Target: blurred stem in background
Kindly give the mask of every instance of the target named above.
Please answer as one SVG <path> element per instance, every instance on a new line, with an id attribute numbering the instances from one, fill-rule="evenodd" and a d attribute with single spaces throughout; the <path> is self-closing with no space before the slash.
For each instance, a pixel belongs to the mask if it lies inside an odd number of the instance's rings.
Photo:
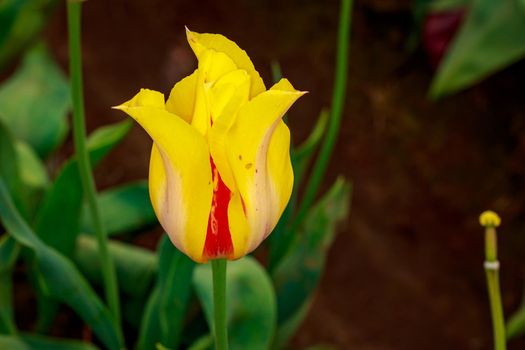
<path id="1" fill-rule="evenodd" d="M 498 215 L 491 211 L 484 211 L 480 217 L 480 223 L 485 229 L 485 261 L 484 266 L 486 274 L 492 320 L 493 325 L 494 347 L 495 350 L 506 350 L 506 339 L 504 317 L 502 306 L 499 278 L 499 262 L 497 256 L 497 239 L 496 228 L 500 225 L 501 221 Z"/>
<path id="2" fill-rule="evenodd" d="M 338 136 L 346 95 L 348 64 L 352 6 L 352 0 L 341 0 L 336 63 L 335 77 L 331 111 L 327 132 L 316 161 L 297 212 L 292 231 L 300 225 L 313 202 L 325 173 Z"/>
<path id="3" fill-rule="evenodd" d="M 214 313 L 213 318 L 214 320 L 213 329 L 215 341 L 215 350 L 228 350 L 228 337 L 226 319 L 226 283 L 227 261 L 226 259 L 213 259 L 211 262 L 213 278 L 213 293 Z"/>
<path id="4" fill-rule="evenodd" d="M 116 328 L 120 330 L 120 307 L 117 282 L 114 264 L 108 250 L 108 239 L 101 220 L 100 213 L 96 199 L 96 188 L 92 173 L 92 169 L 86 145 L 86 132 L 84 110 L 82 73 L 81 50 L 81 9 L 82 1 L 76 0 L 67 0 L 67 7 L 69 46 L 70 73 L 73 110 L 73 134 L 77 160 L 85 197 L 87 202 L 94 226 L 97 238 L 100 255 L 105 292 L 106 301 L 116 324 Z"/>
<path id="5" fill-rule="evenodd" d="M 294 187 L 290 201 L 278 225 L 270 237 L 270 241 L 276 242 L 270 250 L 269 263 L 269 270 L 273 273 L 284 256 L 288 254 L 296 238 L 296 233 L 306 216 L 314 201 L 325 173 L 338 136 L 345 101 L 346 93 L 352 11 L 353 0 L 341 0 L 340 5 L 336 60 L 335 76 L 331 110 L 328 118 L 324 117 L 328 112 L 322 111 L 314 130 L 316 130 L 311 139 L 306 141 L 310 145 L 306 146 L 307 153 L 314 152 L 317 147 L 317 139 L 324 136 L 321 148 L 314 164 L 303 196 L 297 209 L 298 197 L 298 189 L 301 185 L 303 177 L 309 164 L 309 156 L 303 164 L 304 168 L 299 169 L 297 163 L 294 163 Z M 281 77 L 281 70 L 278 63 L 273 63 L 271 68 L 274 82 L 278 81 Z M 292 162 L 294 153 L 299 159 L 298 152 L 291 146 Z M 329 125 L 325 134 L 325 124 Z M 298 147 L 303 148 L 304 145 Z"/>

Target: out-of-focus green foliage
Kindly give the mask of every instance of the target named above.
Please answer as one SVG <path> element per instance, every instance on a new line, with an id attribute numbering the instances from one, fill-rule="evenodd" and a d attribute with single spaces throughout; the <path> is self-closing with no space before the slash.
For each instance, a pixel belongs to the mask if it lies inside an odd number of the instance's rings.
<path id="1" fill-rule="evenodd" d="M 0 70 L 2 69 L 26 48 L 36 40 L 38 35 L 43 28 L 49 16 L 59 2 L 58 0 L 2 0 L 0 3 Z"/>
<path id="2" fill-rule="evenodd" d="M 37 212 L 34 226 L 35 232 L 44 242 L 68 257 L 72 256 L 78 235 L 80 215 L 83 201 L 83 193 L 76 159 L 72 158 L 65 163 L 44 197 Z M 88 139 L 88 147 L 92 163 L 97 164 L 114 147 L 122 140 L 129 130 L 130 124 L 122 122 L 96 129 Z M 39 314 L 37 329 L 41 331 L 47 329 L 53 321 L 59 305 L 46 297 L 36 283 Z"/>
<path id="3" fill-rule="evenodd" d="M 269 349 L 276 329 L 276 304 L 275 295 L 271 280 L 263 267 L 254 259 L 248 256 L 229 263 L 227 269 L 226 296 L 230 349 L 235 350 L 249 349 L 254 350 L 262 350 Z M 203 307 L 210 329 L 212 329 L 213 317 L 213 295 L 211 266 L 206 264 L 197 266 L 193 280 L 196 292 Z"/>
<path id="4" fill-rule="evenodd" d="M 0 119 L 0 175 L 4 180 L 5 184 L 10 192 L 16 205 L 24 216 L 26 215 L 26 210 L 25 210 L 27 202 L 26 200 L 23 183 L 19 173 L 19 161 L 18 159 L 14 140 L 11 133 L 2 121 Z"/>
<path id="5" fill-rule="evenodd" d="M 0 179 L 0 217 L 8 233 L 20 244 L 30 251 L 34 256 L 35 267 L 38 272 L 40 286 L 49 297 L 62 301 L 76 311 L 81 318 L 90 326 L 104 344 L 110 349 L 122 349 L 122 343 L 121 336 L 115 328 L 108 310 L 84 278 L 78 271 L 71 261 L 52 248 L 47 245 L 38 238 L 21 216 L 16 208 L 3 179 Z"/>
<path id="6" fill-rule="evenodd" d="M 474 0 L 470 5 L 464 22 L 449 48 L 433 80 L 430 92 L 431 96 L 435 98 L 450 94 L 471 86 L 493 73 L 523 58 L 525 54 L 525 10 L 522 0 Z"/>
<path id="7" fill-rule="evenodd" d="M 350 185 L 342 179 L 338 179 L 327 193 L 309 212 L 304 225 L 298 233 L 301 238 L 297 240 L 287 256 L 282 261 L 272 275 L 277 294 L 278 314 L 278 330 L 274 344 L 274 348 L 280 348 L 286 344 L 296 331 L 305 317 L 324 268 L 327 253 L 337 233 L 337 225 L 348 216 L 350 197 Z"/>
<path id="8" fill-rule="evenodd" d="M 83 193 L 76 160 L 74 158 L 66 162 L 45 197 L 42 203 L 36 219 L 35 231 L 42 240 L 67 256 L 71 256 L 74 249 L 77 235 L 79 231 L 80 214 L 83 202 Z M 92 163 L 97 164 L 114 146 L 120 142 L 127 133 L 130 125 L 126 122 L 122 122 L 96 130 L 88 141 L 88 147 Z"/>
<path id="9" fill-rule="evenodd" d="M 12 300 L 12 269 L 17 257 L 19 253 L 20 247 L 12 237 L 6 235 L 0 239 L 0 334 L 16 334 L 16 329 L 14 319 Z"/>
<path id="10" fill-rule="evenodd" d="M 15 137 L 31 145 L 40 157 L 45 157 L 61 143 L 66 135 L 68 128 L 66 117 L 70 107 L 70 96 L 66 78 L 51 58 L 43 46 L 39 45 L 28 52 L 24 58 L 20 68 L 13 76 L 0 87 L 0 118 L 8 127 Z"/>
<path id="11" fill-rule="evenodd" d="M 50 349 L 97 350 L 92 344 L 19 334 L 13 313 L 12 268 L 20 261 L 25 265 L 37 296 L 38 309 L 36 330 L 46 334 L 62 302 L 77 313 L 105 349 L 123 349 L 124 341 L 109 311 L 91 285 L 101 287 L 100 254 L 90 218 L 87 212 L 75 157 L 64 162 L 55 177 L 46 171 L 46 157 L 63 143 L 68 131 L 67 116 L 70 106 L 69 87 L 63 74 L 41 44 L 27 51 L 14 74 L 0 86 L 0 222 L 8 233 L 0 237 L 0 349 Z M 336 225 L 348 209 L 349 185 L 339 180 L 318 204 L 306 205 L 308 218 L 304 223 L 295 220 L 298 191 L 321 144 L 334 141 L 344 93 L 344 79 L 338 78 L 336 86 L 338 112 L 336 116 L 323 112 L 307 140 L 292 153 L 295 181 L 292 199 L 269 244 L 272 279 L 264 266 L 250 256 L 228 264 L 228 315 L 231 349 L 268 349 L 283 346 L 300 325 L 308 310 L 324 266 L 325 255 L 335 235 Z M 120 235 L 121 241 L 109 240 L 109 251 L 115 263 L 125 320 L 137 337 L 136 350 L 175 349 L 189 345 L 191 350 L 208 349 L 214 344 L 211 334 L 212 302 L 211 269 L 206 265 L 197 265 L 176 249 L 164 234 L 156 253 L 131 245 L 129 232 L 137 233 L 157 222 L 150 203 L 147 184 L 144 180 L 102 191 L 97 200 L 108 236 Z M 55 1 L 43 0 L 7 0 L 0 3 L 0 68 L 39 39 L 34 35 L 42 28 L 47 11 Z M 125 122 L 98 129 L 89 136 L 88 145 L 91 162 L 96 165 L 124 138 L 132 124 Z M 339 44 L 348 38 L 350 0 L 343 0 L 347 14 Z M 337 75 L 347 74 L 340 55 Z M 325 132 L 330 124 L 331 132 L 327 142 Z M 316 165 L 313 170 L 320 175 L 323 168 Z M 325 149 L 322 159 L 325 163 L 329 155 Z"/>

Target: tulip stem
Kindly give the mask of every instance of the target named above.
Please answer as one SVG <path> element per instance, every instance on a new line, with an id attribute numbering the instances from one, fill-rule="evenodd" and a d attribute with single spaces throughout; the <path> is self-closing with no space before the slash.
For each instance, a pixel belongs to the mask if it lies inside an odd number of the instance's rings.
<path id="1" fill-rule="evenodd" d="M 497 237 L 495 227 L 489 227 L 491 226 L 485 228 L 485 247 L 486 257 L 484 266 L 486 275 L 492 321 L 494 341 L 494 350 L 506 350 L 506 341 L 505 324 L 501 296 L 499 278 L 499 262 L 497 258 Z"/>
<path id="2" fill-rule="evenodd" d="M 226 319 L 226 281 L 227 259 L 215 259 L 211 260 L 213 279 L 214 322 L 213 327 L 215 342 L 215 350 L 228 350 L 228 339 Z"/>
<path id="3" fill-rule="evenodd" d="M 81 27 L 81 8 L 82 2 L 77 0 L 67 0 L 67 7 L 68 28 L 69 40 L 69 51 L 70 79 L 73 108 L 73 135 L 79 172 L 84 192 L 96 233 L 100 255 L 106 300 L 110 311 L 112 315 L 117 329 L 120 329 L 120 308 L 117 282 L 114 264 L 108 250 L 107 236 L 102 223 L 98 206 L 96 199 L 96 189 L 93 177 L 91 164 L 86 145 L 86 131 L 84 111 L 81 52 L 81 41 L 80 37 Z"/>

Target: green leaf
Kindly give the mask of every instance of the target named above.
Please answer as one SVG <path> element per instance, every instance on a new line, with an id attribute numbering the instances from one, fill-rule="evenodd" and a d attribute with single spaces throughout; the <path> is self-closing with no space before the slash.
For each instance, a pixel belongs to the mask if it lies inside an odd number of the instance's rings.
<path id="1" fill-rule="evenodd" d="M 16 326 L 14 321 L 12 293 L 12 270 L 18 256 L 20 249 L 20 247 L 13 238 L 7 235 L 5 235 L 0 238 L 0 334 L 16 334 Z"/>
<path id="2" fill-rule="evenodd" d="M 254 259 L 248 256 L 240 260 L 228 262 L 227 269 L 226 296 L 230 349 L 235 350 L 245 349 L 256 350 L 269 349 L 275 332 L 276 320 L 276 305 L 275 294 L 269 277 L 263 267 Z M 196 266 L 193 281 L 194 287 L 205 312 L 209 327 L 212 329 L 213 307 L 212 273 L 210 264 Z"/>
<path id="3" fill-rule="evenodd" d="M 144 296 L 151 286 L 157 270 L 157 260 L 156 255 L 149 251 L 139 247 L 116 241 L 110 241 L 108 248 L 114 262 L 119 286 L 121 291 L 132 297 L 139 297 Z M 79 269 L 87 279 L 99 285 L 103 284 L 101 273 L 101 262 L 97 240 L 93 236 L 81 234 L 77 238 L 74 260 Z"/>
<path id="4" fill-rule="evenodd" d="M 306 219 L 299 232 L 300 239 L 296 240 L 295 244 L 272 275 L 277 296 L 278 314 L 278 329 L 274 344 L 274 348 L 280 348 L 285 345 L 300 325 L 306 315 L 311 299 L 320 279 L 325 263 L 327 253 L 335 237 L 338 224 L 347 217 L 349 209 L 350 193 L 350 185 L 344 180 L 339 178 L 328 192 L 309 212 Z"/>
<path id="5" fill-rule="evenodd" d="M 76 243 L 80 225 L 80 218 L 83 201 L 83 190 L 76 158 L 71 158 L 64 165 L 43 199 L 36 217 L 35 232 L 45 243 L 56 249 L 61 253 L 67 256 L 72 256 Z M 90 136 L 87 143 L 91 162 L 95 165 L 105 157 L 125 136 L 132 125 L 126 121 L 102 127 L 94 131 Z M 37 292 L 38 312 L 37 330 L 45 331 L 53 321 L 58 309 L 57 303 L 46 299 L 37 284 L 35 288 Z"/>
<path id="6" fill-rule="evenodd" d="M 22 181 L 20 177 L 18 164 L 19 162 L 15 146 L 15 142 L 8 128 L 0 118 L 0 177 L 2 177 L 14 201 L 16 206 L 25 218 L 27 216 L 25 199 L 23 195 L 22 186 Z"/>
<path id="7" fill-rule="evenodd" d="M 145 180 L 114 188 L 99 193 L 98 198 L 98 203 L 103 223 L 108 235 L 114 235 L 122 233 L 136 231 L 155 224 L 157 220 L 150 201 L 148 189 L 148 182 Z M 82 211 L 81 228 L 81 232 L 90 233 L 94 233 L 94 229 L 89 211 L 85 204 Z"/>
<path id="8" fill-rule="evenodd" d="M 0 336 L 0 348 L 8 350 L 97 350 L 98 348 L 91 344 L 78 341 L 58 339 L 31 335 L 24 335 L 20 337 L 16 336 Z"/>
<path id="9" fill-rule="evenodd" d="M 512 314 L 509 319 L 506 326 L 507 338 L 510 339 L 515 338 L 521 336 L 525 334 L 525 290 L 524 290 L 521 303 L 517 311 Z"/>
<path id="10" fill-rule="evenodd" d="M 430 93 L 431 97 L 436 98 L 453 93 L 471 86 L 497 71 L 521 59 L 525 54 L 525 9 L 521 7 L 517 0 L 475 0 L 465 21 L 450 47 L 432 83 Z"/>
<path id="11" fill-rule="evenodd" d="M 191 291 L 193 269 L 196 264 L 175 248 L 166 235 L 164 235 L 159 246 L 159 273 L 155 288 L 151 294 L 146 307 L 145 316 L 141 325 L 140 333 L 137 348 L 147 350 L 155 348 L 156 344 L 159 343 L 165 347 L 176 349 L 179 344 L 188 302 Z"/>
<path id="12" fill-rule="evenodd" d="M 325 131 L 329 115 L 329 111 L 323 108 L 315 125 L 307 139 L 297 148 L 292 151 L 291 155 L 291 159 L 294 171 L 294 183 L 291 198 L 277 225 L 269 238 L 270 251 L 269 256 L 269 271 L 273 271 L 291 246 L 296 233 L 295 227 L 290 224 L 296 205 L 299 189 L 309 166 L 323 136 Z"/>
<path id="13" fill-rule="evenodd" d="M 63 302 L 73 309 L 91 328 L 105 346 L 110 349 L 119 349 L 123 347 L 122 339 L 109 312 L 95 292 L 70 261 L 54 249 L 46 245 L 38 238 L 20 215 L 14 204 L 2 178 L 0 178 L 0 218 L 9 234 L 20 244 L 33 252 L 35 264 L 38 270 L 39 282 L 49 296 Z"/>
<path id="14" fill-rule="evenodd" d="M 70 107 L 70 98 L 69 89 L 66 78 L 41 45 L 31 50 L 24 59 L 21 67 L 5 84 L 0 87 L 0 119 L 5 122 L 15 136 L 32 146 L 40 157 L 45 157 L 59 145 L 65 138 L 68 128 L 66 117 Z"/>
<path id="15" fill-rule="evenodd" d="M 72 158 L 66 162 L 45 197 L 37 216 L 35 230 L 38 236 L 46 243 L 68 256 L 73 253 L 80 225 L 80 215 L 83 202 L 83 194 L 82 185 L 76 160 Z M 88 139 L 88 149 L 91 161 L 95 165 L 107 155 L 111 149 L 117 145 L 125 136 L 129 130 L 131 124 L 126 121 L 106 126 L 96 130 Z"/>
<path id="16" fill-rule="evenodd" d="M 0 240 L 0 333 L 8 333 L 12 334 L 16 333 L 16 328 L 13 315 L 12 286 L 12 272 L 13 266 L 19 253 L 19 246 L 10 236 L 3 236 Z M 19 175 L 18 166 L 18 160 L 14 144 L 14 140 L 5 125 L 0 120 L 0 179 L 5 179 L 7 185 L 7 189 L 11 194 L 17 207 L 24 211 L 24 207 L 21 188 L 22 183 Z"/>

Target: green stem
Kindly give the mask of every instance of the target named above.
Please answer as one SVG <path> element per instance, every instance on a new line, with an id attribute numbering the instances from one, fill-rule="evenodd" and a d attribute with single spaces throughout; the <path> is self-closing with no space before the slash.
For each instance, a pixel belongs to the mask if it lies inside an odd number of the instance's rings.
<path id="1" fill-rule="evenodd" d="M 107 236 L 103 227 L 96 199 L 96 188 L 92 173 L 92 169 L 86 145 L 86 134 L 84 110 L 81 53 L 81 41 L 80 37 L 81 27 L 81 1 L 67 0 L 67 6 L 69 45 L 70 72 L 71 80 L 71 88 L 73 107 L 73 132 L 76 156 L 83 188 L 95 229 L 99 248 L 105 291 L 105 297 L 118 329 L 120 329 L 120 308 L 117 282 L 114 264 L 109 253 L 108 248 Z"/>
<path id="2" fill-rule="evenodd" d="M 338 41 L 336 63 L 335 78 L 331 112 L 327 133 L 320 150 L 317 160 L 313 167 L 312 172 L 294 222 L 292 229 L 296 229 L 301 223 L 314 200 L 328 165 L 340 129 L 341 119 L 346 97 L 347 76 L 348 68 L 348 57 L 350 36 L 352 5 L 353 0 L 341 0 L 341 4 L 338 35 Z"/>
<path id="3" fill-rule="evenodd" d="M 215 259 L 211 261 L 213 277 L 214 322 L 213 329 L 215 340 L 215 350 L 228 350 L 228 339 L 226 319 L 226 279 L 227 259 Z"/>
<path id="4" fill-rule="evenodd" d="M 494 338 L 494 350 L 506 350 L 506 338 L 504 316 L 501 297 L 499 278 L 499 263 L 497 259 L 497 239 L 495 227 L 487 227 L 485 231 L 485 248 L 486 256 L 485 267 L 491 312 Z"/>

